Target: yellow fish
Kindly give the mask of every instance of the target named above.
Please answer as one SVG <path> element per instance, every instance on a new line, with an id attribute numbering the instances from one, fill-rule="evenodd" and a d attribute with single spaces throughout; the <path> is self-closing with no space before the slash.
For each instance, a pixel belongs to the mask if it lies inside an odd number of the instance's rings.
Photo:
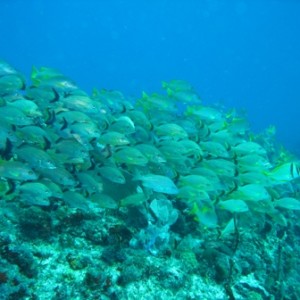
<path id="1" fill-rule="evenodd" d="M 285 163 L 280 165 L 276 167 L 268 173 L 268 176 L 275 182 L 281 183 L 283 182 L 287 182 L 297 178 L 300 177 L 300 168 L 298 164 L 294 162 L 289 162 L 291 163 Z"/>

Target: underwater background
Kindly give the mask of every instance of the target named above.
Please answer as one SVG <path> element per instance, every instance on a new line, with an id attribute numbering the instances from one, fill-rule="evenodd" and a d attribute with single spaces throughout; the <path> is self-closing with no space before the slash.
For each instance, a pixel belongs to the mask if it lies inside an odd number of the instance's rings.
<path id="1" fill-rule="evenodd" d="M 300 1 L 208 1 L 0 1 L 0 300 L 196 300 L 300 300 L 300 138 L 299 134 L 300 56 L 299 27 Z"/>
<path id="2" fill-rule="evenodd" d="M 94 87 L 120 90 L 127 95 L 140 96 L 142 91 L 150 92 L 159 91 L 161 80 L 181 79 L 189 81 L 196 89 L 205 103 L 209 104 L 219 102 L 229 108 L 246 109 L 252 130 L 258 132 L 270 125 L 276 125 L 278 139 L 292 152 L 300 154 L 299 116 L 300 100 L 300 42 L 299 38 L 300 18 L 300 2 L 296 0 L 282 0 L 250 1 L 234 0 L 226 1 L 218 0 L 132 1 L 69 1 L 19 1 L 2 1 L 1 3 L 0 18 L 0 33 L 1 57 L 9 62 L 25 74 L 29 74 L 32 66 L 50 66 L 59 70 L 77 82 L 82 89 L 89 91 Z"/>

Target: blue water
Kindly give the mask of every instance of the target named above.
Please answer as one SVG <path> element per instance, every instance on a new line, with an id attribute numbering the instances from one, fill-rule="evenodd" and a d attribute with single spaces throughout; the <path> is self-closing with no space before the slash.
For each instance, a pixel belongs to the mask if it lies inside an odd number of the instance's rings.
<path id="1" fill-rule="evenodd" d="M 85 1 L 81 0 L 71 1 L 35 1 L 1 1 L 0 13 L 0 57 L 6 60 L 28 76 L 32 65 L 55 67 L 76 81 L 79 86 L 88 91 L 94 87 L 120 90 L 126 94 L 138 96 L 144 90 L 148 92 L 159 91 L 161 81 L 175 78 L 188 80 L 196 87 L 205 104 L 220 102 L 229 108 L 234 107 L 246 109 L 253 130 L 257 132 L 272 124 L 276 126 L 278 140 L 283 143 L 292 151 L 300 155 L 300 41 L 299 37 L 300 25 L 300 1 L 286 0 L 277 1 L 267 0 L 222 0 L 169 0 Z"/>

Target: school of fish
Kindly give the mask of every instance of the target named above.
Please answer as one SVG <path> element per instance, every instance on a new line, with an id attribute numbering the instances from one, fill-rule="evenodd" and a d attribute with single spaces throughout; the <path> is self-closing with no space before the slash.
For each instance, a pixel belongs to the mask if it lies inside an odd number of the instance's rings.
<path id="1" fill-rule="evenodd" d="M 283 149 L 275 146 L 272 127 L 261 136 L 251 133 L 247 119 L 234 111 L 225 112 L 221 107 L 203 105 L 194 88 L 188 82 L 177 80 L 161 83 L 164 93 L 147 95 L 144 91 L 139 99 L 126 98 L 120 91 L 94 90 L 90 96 L 83 91 L 71 80 L 56 70 L 44 67 L 38 68 L 33 67 L 30 82 L 26 81 L 24 76 L 5 61 L 0 61 L 0 201 L 18 202 L 26 206 L 50 207 L 54 205 L 65 205 L 77 209 L 88 210 L 96 208 L 107 209 L 147 205 L 156 199 L 169 199 L 178 210 L 194 219 L 202 226 L 213 228 L 232 223 L 230 216 L 246 213 L 255 216 L 266 215 L 279 224 L 286 225 L 285 210 L 300 210 L 299 189 L 300 168 L 298 159 Z"/>

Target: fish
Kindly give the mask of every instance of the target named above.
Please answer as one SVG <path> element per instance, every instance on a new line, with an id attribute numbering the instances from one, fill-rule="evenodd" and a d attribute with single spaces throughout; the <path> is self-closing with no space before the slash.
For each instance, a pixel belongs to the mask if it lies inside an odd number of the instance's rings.
<path id="1" fill-rule="evenodd" d="M 62 199 L 63 195 L 63 193 L 62 189 L 59 184 L 55 183 L 49 179 L 47 178 L 42 178 L 44 179 L 40 179 L 39 182 L 46 186 L 50 191 L 53 198 L 55 198 Z"/>
<path id="2" fill-rule="evenodd" d="M 131 110 L 127 112 L 128 117 L 131 119 L 135 126 L 135 127 L 138 125 L 146 129 L 147 130 L 151 130 L 153 127 L 153 125 L 148 118 L 144 112 L 136 110 Z"/>
<path id="3" fill-rule="evenodd" d="M 212 191 L 212 190 L 216 189 L 215 185 L 208 179 L 206 177 L 199 175 L 188 175 L 184 176 L 180 176 L 178 184 L 180 186 L 191 186 L 196 189 L 208 191 Z"/>
<path id="4" fill-rule="evenodd" d="M 24 82 L 23 78 L 16 74 L 11 74 L 13 75 L 5 75 L 0 77 L 0 95 L 3 95 L 11 93 L 16 91 L 19 90 L 25 89 L 25 82 Z"/>
<path id="5" fill-rule="evenodd" d="M 143 186 L 155 192 L 171 195 L 175 195 L 178 194 L 178 189 L 174 182 L 168 177 L 160 175 L 152 174 L 147 174 L 143 175 L 137 175 L 132 178 L 132 180 L 137 181 L 141 181 Z"/>
<path id="6" fill-rule="evenodd" d="M 169 124 L 164 124 L 157 126 L 154 127 L 155 134 L 161 139 L 167 139 L 167 140 L 171 139 L 178 140 L 183 139 L 188 137 L 188 136 L 184 129 L 180 126 L 174 123 L 167 123 Z"/>
<path id="7" fill-rule="evenodd" d="M 123 94 L 119 91 L 113 90 L 108 90 L 104 89 L 100 90 L 100 91 L 94 88 L 91 97 L 94 100 L 103 104 L 106 109 L 107 113 L 110 112 L 113 114 L 117 114 L 126 112 L 132 108 L 132 105 L 126 101 L 126 99 Z"/>
<path id="8" fill-rule="evenodd" d="M 220 158 L 229 158 L 230 156 L 229 152 L 228 151 L 221 143 L 210 141 L 205 141 L 201 142 L 200 141 L 199 145 L 205 157 Z"/>
<path id="9" fill-rule="evenodd" d="M 15 107 L 21 110 L 25 115 L 26 116 L 30 118 L 41 117 L 43 115 L 38 106 L 36 103 L 30 100 L 24 99 L 20 99 L 13 102 L 9 102 L 8 105 L 9 106 Z"/>
<path id="10" fill-rule="evenodd" d="M 158 150 L 160 151 L 167 161 L 182 160 L 184 159 L 184 154 L 186 153 L 186 149 L 183 144 L 182 144 L 178 141 L 160 141 L 157 145 Z"/>
<path id="11" fill-rule="evenodd" d="M 14 75 L 18 74 L 18 71 L 5 61 L 4 60 L 0 60 L 0 77 L 7 75 Z"/>
<path id="12" fill-rule="evenodd" d="M 191 84 L 183 80 L 172 80 L 168 82 L 162 82 L 162 88 L 166 91 L 168 96 L 179 104 L 183 105 L 190 104 L 197 104 L 201 103 L 201 100 L 197 94 L 195 90 Z"/>
<path id="13" fill-rule="evenodd" d="M 263 186 L 268 186 L 271 184 L 271 180 L 270 179 L 267 175 L 262 172 L 250 171 L 251 172 L 240 173 L 238 176 L 238 180 L 241 186 L 242 185 L 251 184 L 251 183 L 265 185 Z"/>
<path id="14" fill-rule="evenodd" d="M 92 203 L 101 208 L 108 209 L 116 209 L 119 207 L 118 202 L 108 195 L 103 193 L 95 193 L 91 195 L 88 198 Z"/>
<path id="15" fill-rule="evenodd" d="M 218 218 L 214 206 L 210 200 L 209 201 L 197 200 L 193 202 L 191 209 L 190 208 L 189 214 L 194 216 L 194 219 L 205 227 L 208 228 L 214 228 L 218 227 Z"/>
<path id="16" fill-rule="evenodd" d="M 264 200 L 252 201 L 246 201 L 250 211 L 262 214 L 273 214 L 276 209 L 274 207 L 273 201 L 270 199 L 262 199 Z"/>
<path id="17" fill-rule="evenodd" d="M 120 207 L 138 206 L 142 204 L 146 201 L 147 201 L 148 197 L 143 193 L 135 193 L 121 199 L 119 203 Z"/>
<path id="18" fill-rule="evenodd" d="M 63 110 L 56 113 L 56 121 L 62 125 L 68 126 L 68 124 L 70 125 L 78 123 L 92 123 L 94 122 L 92 118 L 86 114 L 80 111 L 68 110 Z M 66 125 L 64 124 L 67 123 Z"/>
<path id="19" fill-rule="evenodd" d="M 29 182 L 27 183 L 23 183 L 22 185 L 18 186 L 17 190 L 20 192 L 22 202 L 23 201 L 29 205 L 46 206 L 50 206 L 50 202 L 49 198 L 53 195 L 51 191 L 47 186 L 40 182 Z"/>
<path id="20" fill-rule="evenodd" d="M 72 208 L 81 209 L 79 210 L 87 211 L 91 208 L 90 207 L 88 199 L 84 197 L 81 193 L 73 191 L 67 191 L 63 193 L 63 199 L 66 205 Z"/>
<path id="21" fill-rule="evenodd" d="M 78 89 L 78 86 L 70 79 L 62 75 L 59 75 L 51 77 L 41 80 L 40 83 L 36 86 L 45 88 L 46 87 L 50 87 L 56 91 L 59 92 L 64 93 L 68 93 L 73 92 L 73 91 Z"/>
<path id="22" fill-rule="evenodd" d="M 133 133 L 128 137 L 131 144 L 149 143 L 150 142 L 153 140 L 153 135 L 151 131 L 147 131 L 146 129 L 141 126 L 137 125 L 139 126 L 135 126 L 135 132 Z"/>
<path id="23" fill-rule="evenodd" d="M 240 117 L 235 117 L 229 122 L 227 122 L 226 127 L 231 133 L 232 135 L 237 134 L 241 136 L 244 135 L 246 135 L 250 130 L 249 122 L 244 118 Z"/>
<path id="24" fill-rule="evenodd" d="M 139 150 L 150 162 L 159 163 L 165 163 L 166 161 L 166 160 L 160 150 L 153 145 L 149 144 L 147 144 L 141 143 L 143 144 L 139 144 L 135 145 L 135 148 Z"/>
<path id="25" fill-rule="evenodd" d="M 65 108 L 81 112 L 86 114 L 90 116 L 93 116 L 101 113 L 101 106 L 96 102 L 89 97 L 88 96 L 80 95 L 68 95 L 68 96 L 59 98 L 61 103 L 62 103 Z"/>
<path id="26" fill-rule="evenodd" d="M 212 107 L 208 107 L 197 105 L 193 106 L 188 106 L 185 112 L 185 116 L 194 116 L 200 118 L 200 120 L 207 122 L 209 124 L 213 123 L 214 122 L 219 121 L 223 119 L 223 114 L 218 110 Z"/>
<path id="27" fill-rule="evenodd" d="M 15 133 L 17 137 L 21 142 L 21 144 L 23 144 L 32 145 L 41 149 L 45 150 L 49 149 L 54 142 L 55 136 L 49 132 L 42 128 L 38 126 L 34 125 L 30 125 L 19 128 Z"/>
<path id="28" fill-rule="evenodd" d="M 42 169 L 40 168 L 52 169 L 56 169 L 56 165 L 52 157 L 45 151 L 41 149 L 35 147 L 33 146 L 25 145 L 15 150 L 15 154 L 17 155 L 18 159 L 22 160 L 26 162 L 33 168 Z"/>
<path id="29" fill-rule="evenodd" d="M 188 135 L 188 140 L 196 142 L 200 141 L 199 140 L 199 130 L 198 126 L 197 121 L 190 119 L 183 119 L 183 118 L 177 120 L 177 124 L 181 126 L 185 131 Z"/>
<path id="30" fill-rule="evenodd" d="M 32 67 L 31 76 L 31 80 L 34 86 L 39 86 L 41 83 L 42 82 L 51 78 L 57 77 L 62 75 L 59 71 L 52 68 L 46 67 L 40 67 L 38 70 L 38 68 L 34 66 Z"/>
<path id="31" fill-rule="evenodd" d="M 112 156 L 114 160 L 117 164 L 126 164 L 131 165 L 146 166 L 148 162 L 148 159 L 137 149 L 133 147 L 127 146 L 128 147 L 120 148 L 113 152 Z"/>
<path id="32" fill-rule="evenodd" d="M 276 207 L 293 210 L 300 210 L 300 200 L 290 197 L 285 197 L 274 201 L 274 206 Z"/>
<path id="33" fill-rule="evenodd" d="M 57 102 L 59 100 L 60 96 L 55 89 L 54 89 L 50 87 L 41 87 L 31 86 L 26 88 L 24 98 L 30 100 L 34 100 L 41 110 L 42 111 L 47 108 L 52 107 L 53 107 L 53 103 Z"/>
<path id="34" fill-rule="evenodd" d="M 180 174 L 184 176 L 189 174 L 193 164 L 193 162 L 189 159 L 183 156 L 182 160 L 179 160 L 169 161 L 170 166 L 174 169 L 177 174 Z M 179 177 L 179 175 L 176 176 Z"/>
<path id="35" fill-rule="evenodd" d="M 35 180 L 39 177 L 38 176 L 28 164 L 22 162 L 16 161 L 9 161 L 4 160 L 0 161 L 0 177 L 1 177 L 18 181 L 24 181 Z"/>
<path id="36" fill-rule="evenodd" d="M 214 122 L 208 125 L 209 129 L 210 135 L 214 133 L 214 132 L 218 132 L 226 128 L 227 124 L 225 120 L 224 119 L 220 119 L 220 120 Z"/>
<path id="37" fill-rule="evenodd" d="M 227 148 L 231 145 L 235 145 L 240 143 L 244 140 L 240 138 L 238 138 L 231 133 L 228 128 L 226 128 L 215 132 L 210 132 L 209 138 L 210 136 L 210 141 L 215 142 L 217 142 L 221 144 Z"/>
<path id="38" fill-rule="evenodd" d="M 204 167 L 195 167 L 191 169 L 190 174 L 191 175 L 200 175 L 204 177 L 210 181 L 212 183 L 217 186 L 220 182 L 220 181 L 219 177 L 215 171 Z"/>
<path id="39" fill-rule="evenodd" d="M 52 149 L 56 154 L 60 154 L 63 162 L 65 163 L 78 164 L 83 163 L 84 161 L 89 159 L 89 153 L 87 148 L 76 140 L 74 139 L 62 139 L 53 144 Z"/>
<path id="40" fill-rule="evenodd" d="M 210 200 L 210 198 L 206 190 L 201 190 L 193 186 L 189 185 L 184 185 L 178 188 L 178 193 L 175 197 L 181 200 L 188 201 L 190 202 L 196 200 L 194 199 Z"/>
<path id="41" fill-rule="evenodd" d="M 90 195 L 96 193 L 101 193 L 103 190 L 103 184 L 101 179 L 102 178 L 96 175 L 95 172 L 87 171 L 83 172 L 79 172 L 76 174 L 80 187 Z"/>
<path id="42" fill-rule="evenodd" d="M 214 229 L 219 227 L 225 233 L 234 230 L 232 214 L 238 214 L 239 228 L 245 226 L 244 218 L 254 218 L 255 222 L 265 221 L 265 217 L 284 227 L 288 223 L 286 209 L 299 210 L 299 161 L 286 150 L 275 146 L 273 129 L 260 134 L 251 133 L 247 118 L 233 110 L 226 112 L 222 106 L 205 106 L 192 85 L 186 81 L 174 80 L 162 83 L 163 93 L 142 94 L 138 99 L 127 97 L 119 91 L 94 89 L 91 95 L 80 89 L 77 84 L 57 70 L 45 67 L 32 69 L 30 86 L 26 85 L 26 78 L 18 71 L 5 62 L 0 61 L 0 190 L 1 200 L 8 202 L 13 200 L 16 205 L 42 207 L 66 205 L 64 212 L 71 208 L 98 213 L 109 209 L 117 210 L 112 217 L 138 216 L 158 228 L 158 219 L 168 222 L 172 212 L 190 229 L 193 218 L 201 228 Z M 138 225 L 130 224 L 133 231 L 139 231 Z"/>
<path id="43" fill-rule="evenodd" d="M 262 171 L 270 169 L 272 165 L 268 160 L 267 158 L 257 154 L 246 154 L 246 155 L 239 157 L 236 158 L 239 171 L 241 172 Z"/>
<path id="44" fill-rule="evenodd" d="M 107 179 L 112 182 L 120 184 L 125 184 L 126 182 L 126 180 L 121 170 L 116 166 L 100 166 L 102 167 L 98 167 L 97 170 L 101 175 L 103 177 Z"/>
<path id="45" fill-rule="evenodd" d="M 160 111 L 166 111 L 169 113 L 176 113 L 178 109 L 177 109 L 176 105 L 173 100 L 168 97 L 164 95 L 161 95 L 154 93 L 151 95 L 149 95 L 144 92 L 142 94 L 142 98 L 138 99 L 136 103 L 137 107 L 141 107 L 146 113 L 152 112 L 151 111 L 156 113 L 156 114 Z"/>
<path id="46" fill-rule="evenodd" d="M 241 156 L 245 155 L 254 154 L 264 156 L 266 156 L 267 152 L 266 151 L 262 146 L 257 143 L 249 141 L 245 141 L 245 142 L 239 144 L 233 147 L 232 146 L 232 151 L 236 154 L 234 155 Z"/>
<path id="47" fill-rule="evenodd" d="M 189 139 L 183 139 L 178 141 L 178 145 L 183 148 L 182 153 L 182 155 L 184 155 L 190 158 L 193 157 L 196 161 L 200 160 L 203 156 L 204 155 L 201 146 L 194 141 Z"/>
<path id="48" fill-rule="evenodd" d="M 122 146 L 130 144 L 130 142 L 126 135 L 122 133 L 114 131 L 109 131 L 104 133 L 97 139 L 97 143 L 103 145 Z"/>
<path id="49" fill-rule="evenodd" d="M 78 184 L 77 183 L 73 175 L 67 170 L 63 167 L 58 167 L 54 169 L 43 168 L 39 169 L 39 172 L 43 179 L 47 179 L 52 181 L 57 184 L 61 185 L 63 188 L 70 187 L 74 187 Z"/>
<path id="50" fill-rule="evenodd" d="M 173 180 L 177 180 L 178 176 L 179 176 L 178 173 L 173 166 L 167 163 L 162 163 L 164 164 L 158 163 L 153 163 L 149 162 L 147 165 L 148 168 L 150 173 L 159 175 L 166 176 Z"/>
<path id="51" fill-rule="evenodd" d="M 186 107 L 184 106 L 189 105 L 197 103 L 201 103 L 201 98 L 193 91 L 184 90 L 178 91 L 175 92 L 168 88 L 167 93 L 170 97 L 175 99 L 179 107 L 181 106 Z"/>
<path id="52" fill-rule="evenodd" d="M 90 123 L 76 123 L 69 126 L 68 127 L 69 130 L 72 136 L 76 138 L 79 142 L 82 141 L 81 144 L 85 144 L 90 140 L 99 138 L 101 134 L 99 129 L 96 123 L 92 122 Z"/>
<path id="53" fill-rule="evenodd" d="M 297 162 L 288 162 L 279 165 L 274 168 L 268 172 L 265 172 L 268 177 L 273 181 L 273 183 L 278 184 L 286 182 L 289 182 L 300 177 L 300 168 Z"/>
<path id="54" fill-rule="evenodd" d="M 127 116 L 122 116 L 117 118 L 111 123 L 110 127 L 109 125 L 109 130 L 125 134 L 131 134 L 135 132 L 135 125 L 131 118 Z"/>
<path id="55" fill-rule="evenodd" d="M 188 82 L 183 80 L 172 80 L 168 82 L 164 81 L 162 83 L 162 88 L 168 91 L 176 92 L 185 91 L 194 91 L 194 89 L 192 85 Z"/>
<path id="56" fill-rule="evenodd" d="M 243 200 L 246 201 L 250 201 L 254 202 L 264 200 L 268 200 L 272 199 L 266 188 L 262 185 L 253 183 L 254 184 L 248 184 L 243 186 L 239 186 L 237 190 L 230 194 L 230 198 L 235 199 Z"/>
<path id="57" fill-rule="evenodd" d="M 2 106 L 9 105 L 11 103 L 21 100 L 26 100 L 26 98 L 24 96 L 24 92 L 19 90 L 17 90 L 11 93 L 8 93 L 4 95 L 2 95 L 1 100 L 2 100 L 1 105 Z"/>
<path id="58" fill-rule="evenodd" d="M 16 107 L 10 106 L 3 106 L 1 107 L 0 108 L 0 115 L 2 119 L 2 122 L 6 122 L 8 124 L 18 126 L 34 125 L 34 122 L 33 118 L 28 117 L 23 111 Z"/>
<path id="59" fill-rule="evenodd" d="M 235 177 L 237 172 L 237 171 L 235 163 L 230 160 L 228 160 L 220 158 L 216 159 L 217 158 L 214 159 L 204 160 L 201 162 L 201 166 L 209 169 L 212 170 L 217 173 L 220 178 L 220 176 Z"/>
<path id="60" fill-rule="evenodd" d="M 218 207 L 221 209 L 226 210 L 232 213 L 238 213 L 245 212 L 249 211 L 249 208 L 246 202 L 242 200 L 236 199 L 227 199 L 229 200 L 221 201 L 218 203 Z"/>

